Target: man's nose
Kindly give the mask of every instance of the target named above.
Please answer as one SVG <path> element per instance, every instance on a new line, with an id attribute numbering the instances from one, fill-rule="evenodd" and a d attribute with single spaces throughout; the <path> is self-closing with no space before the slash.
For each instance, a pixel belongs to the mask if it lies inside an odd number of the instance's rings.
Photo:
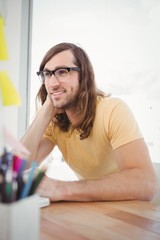
<path id="1" fill-rule="evenodd" d="M 59 81 L 57 77 L 53 74 L 52 75 L 49 79 L 49 85 L 54 85 L 52 86 L 59 85 L 60 82 Z"/>

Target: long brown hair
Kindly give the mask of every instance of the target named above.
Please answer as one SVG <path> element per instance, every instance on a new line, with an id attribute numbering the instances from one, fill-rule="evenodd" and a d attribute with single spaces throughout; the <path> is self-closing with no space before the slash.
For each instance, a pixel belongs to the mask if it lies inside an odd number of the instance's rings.
<path id="1" fill-rule="evenodd" d="M 74 107 L 75 105 L 79 115 L 81 116 L 77 124 L 71 127 L 73 130 L 76 129 L 80 130 L 80 138 L 81 140 L 88 137 L 93 126 L 95 115 L 97 95 L 102 97 L 106 96 L 104 93 L 96 88 L 94 73 L 93 68 L 88 56 L 84 50 L 78 46 L 74 44 L 70 43 L 60 43 L 51 48 L 46 54 L 43 59 L 39 68 L 39 72 L 43 70 L 46 64 L 52 57 L 61 52 L 66 50 L 70 50 L 74 57 L 74 64 L 80 68 L 79 81 L 79 89 L 74 102 Z M 67 131 L 70 126 L 70 122 L 65 112 L 61 114 L 57 114 L 56 119 L 56 123 L 63 131 Z M 36 102 L 40 101 L 42 105 L 45 101 L 47 96 L 47 92 L 44 84 L 42 84 L 37 94 L 36 98 Z"/>

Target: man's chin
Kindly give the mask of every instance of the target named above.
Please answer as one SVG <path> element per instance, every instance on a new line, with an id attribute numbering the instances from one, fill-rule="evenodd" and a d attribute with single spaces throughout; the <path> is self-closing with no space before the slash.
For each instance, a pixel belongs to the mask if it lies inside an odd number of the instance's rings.
<path id="1" fill-rule="evenodd" d="M 73 108 L 75 104 L 74 101 L 65 101 L 67 102 L 63 101 L 63 103 L 59 101 L 52 100 L 53 106 L 58 109 L 68 109 L 68 110 Z"/>
<path id="2" fill-rule="evenodd" d="M 53 107 L 56 109 L 58 109 L 58 110 L 63 108 L 63 106 L 62 105 L 54 104 L 53 103 Z"/>

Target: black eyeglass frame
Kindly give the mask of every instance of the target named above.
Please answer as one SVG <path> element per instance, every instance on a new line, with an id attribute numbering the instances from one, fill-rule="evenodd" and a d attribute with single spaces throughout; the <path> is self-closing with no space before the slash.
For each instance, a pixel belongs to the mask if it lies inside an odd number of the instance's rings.
<path id="1" fill-rule="evenodd" d="M 43 79 L 43 75 L 42 75 L 44 71 L 48 72 L 52 75 L 50 76 L 54 75 L 55 77 L 55 73 L 57 70 L 64 69 L 68 71 L 68 72 L 73 71 L 80 71 L 80 68 L 78 67 L 62 67 L 58 68 L 54 70 L 46 70 L 38 71 L 37 74 L 39 77 L 40 75 L 43 81 L 46 79 Z"/>

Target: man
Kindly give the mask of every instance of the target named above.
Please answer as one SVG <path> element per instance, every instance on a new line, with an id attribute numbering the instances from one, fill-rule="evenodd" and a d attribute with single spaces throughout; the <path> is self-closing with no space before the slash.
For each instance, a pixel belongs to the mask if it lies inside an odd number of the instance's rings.
<path id="1" fill-rule="evenodd" d="M 72 181 L 68 182 L 55 180 L 46 176 L 40 185 L 38 191 L 41 196 L 49 197 L 51 201 L 58 201 L 62 200 L 71 201 L 95 201 L 128 200 L 137 199 L 151 201 L 157 190 L 157 180 L 146 145 L 135 120 L 129 108 L 122 100 L 108 96 L 96 88 L 93 69 L 89 59 L 84 50 L 74 44 L 68 43 L 62 43 L 55 46 L 48 51 L 44 57 L 41 63 L 38 74 L 42 80 L 42 84 L 36 98 L 41 101 L 42 105 L 34 120 L 21 141 L 31 151 L 31 158 L 42 162 L 57 144 L 65 160 L 79 177 L 79 181 Z"/>

